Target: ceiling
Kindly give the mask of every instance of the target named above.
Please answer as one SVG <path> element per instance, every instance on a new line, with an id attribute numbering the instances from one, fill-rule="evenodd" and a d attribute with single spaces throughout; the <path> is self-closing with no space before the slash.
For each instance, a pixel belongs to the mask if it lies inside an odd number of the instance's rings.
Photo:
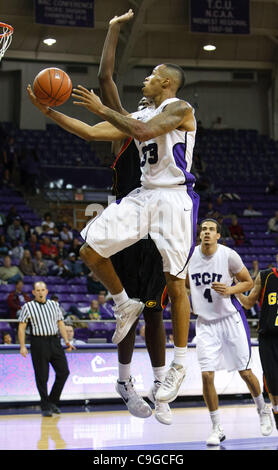
<path id="1" fill-rule="evenodd" d="M 121 39 L 119 43 L 120 55 L 119 69 L 123 72 L 129 68 L 136 66 L 149 66 L 163 62 L 174 62 L 186 67 L 218 67 L 264 69 L 272 68 L 278 59 L 278 0 L 250 0 L 251 26 L 250 35 L 220 35 L 191 33 L 189 25 L 189 0 L 95 0 L 95 28 L 76 28 L 39 25 L 35 23 L 33 2 L 29 0 L 0 0 L 0 21 L 11 24 L 14 28 L 14 39 L 5 55 L 5 59 L 38 60 L 93 64 L 99 62 L 109 20 L 115 15 L 120 15 L 132 8 L 135 14 L 134 19 L 122 27 Z M 217 47 L 216 51 L 210 53 L 203 51 L 203 44 L 213 42 Z M 58 41 L 51 48 L 41 41 L 47 37 L 54 37 Z"/>

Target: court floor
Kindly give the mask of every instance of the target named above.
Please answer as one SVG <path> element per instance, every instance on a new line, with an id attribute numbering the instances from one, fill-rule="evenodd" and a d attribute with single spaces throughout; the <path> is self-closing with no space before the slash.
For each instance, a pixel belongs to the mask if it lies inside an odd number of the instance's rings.
<path id="1" fill-rule="evenodd" d="M 145 420 L 133 417 L 126 410 L 114 411 L 94 411 L 94 407 L 71 413 L 62 407 L 63 414 L 44 419 L 38 412 L 12 414 L 3 412 L 0 416 L 0 450 L 51 450 L 55 449 L 78 450 L 123 450 L 160 450 L 164 451 L 173 450 L 211 450 L 207 448 L 205 442 L 210 430 L 210 421 L 208 413 L 205 407 L 194 406 L 173 408 L 173 424 L 169 426 L 160 424 L 153 416 Z M 258 416 L 254 405 L 248 404 L 221 405 L 222 424 L 226 435 L 226 440 L 213 450 L 278 450 L 278 432 L 274 426 L 272 435 L 265 437 L 261 436 Z"/>

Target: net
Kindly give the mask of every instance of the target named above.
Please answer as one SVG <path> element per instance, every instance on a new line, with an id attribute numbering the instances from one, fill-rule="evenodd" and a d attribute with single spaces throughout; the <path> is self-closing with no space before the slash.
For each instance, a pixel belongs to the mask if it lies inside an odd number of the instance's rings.
<path id="1" fill-rule="evenodd" d="M 6 51 L 10 45 L 12 40 L 13 32 L 14 31 L 13 27 L 7 24 L 3 23 L 0 22 L 0 62 Z"/>

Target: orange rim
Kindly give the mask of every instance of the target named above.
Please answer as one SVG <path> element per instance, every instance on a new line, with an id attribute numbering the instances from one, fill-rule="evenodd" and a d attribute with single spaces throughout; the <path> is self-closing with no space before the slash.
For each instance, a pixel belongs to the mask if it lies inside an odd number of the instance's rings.
<path id="1" fill-rule="evenodd" d="M 5 28 L 9 30 L 7 31 L 2 32 L 4 33 L 0 33 L 0 38 L 10 36 L 12 33 L 13 35 L 14 28 L 12 26 L 5 23 L 0 22 L 0 28 Z"/>

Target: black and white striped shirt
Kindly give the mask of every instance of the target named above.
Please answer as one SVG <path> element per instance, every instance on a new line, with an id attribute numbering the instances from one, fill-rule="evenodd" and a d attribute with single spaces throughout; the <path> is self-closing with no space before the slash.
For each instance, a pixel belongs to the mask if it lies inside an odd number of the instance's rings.
<path id="1" fill-rule="evenodd" d="M 45 303 L 41 303 L 35 300 L 33 300 L 24 304 L 20 312 L 19 318 L 19 322 L 29 323 L 30 320 L 31 326 L 32 335 L 37 336 L 49 336 L 56 335 L 59 331 L 58 327 L 57 322 L 64 319 L 58 303 L 55 301 L 47 299 Z"/>

